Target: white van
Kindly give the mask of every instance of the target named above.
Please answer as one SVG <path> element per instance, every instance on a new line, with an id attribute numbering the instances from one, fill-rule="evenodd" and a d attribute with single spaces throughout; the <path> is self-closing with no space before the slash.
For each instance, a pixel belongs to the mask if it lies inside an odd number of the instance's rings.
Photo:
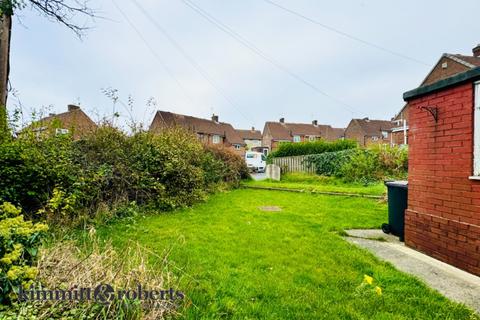
<path id="1" fill-rule="evenodd" d="M 253 171 L 256 172 L 265 172 L 266 166 L 266 158 L 264 154 L 259 152 L 247 151 L 245 155 L 245 160 L 248 168 Z"/>

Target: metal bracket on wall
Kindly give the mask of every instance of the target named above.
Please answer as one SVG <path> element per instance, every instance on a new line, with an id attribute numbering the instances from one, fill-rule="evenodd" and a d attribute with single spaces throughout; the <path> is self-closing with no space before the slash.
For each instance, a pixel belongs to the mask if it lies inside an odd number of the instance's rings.
<path id="1" fill-rule="evenodd" d="M 433 117 L 436 123 L 438 122 L 438 107 L 432 106 L 429 106 L 425 107 L 420 107 L 421 110 L 425 110 L 429 112 Z"/>

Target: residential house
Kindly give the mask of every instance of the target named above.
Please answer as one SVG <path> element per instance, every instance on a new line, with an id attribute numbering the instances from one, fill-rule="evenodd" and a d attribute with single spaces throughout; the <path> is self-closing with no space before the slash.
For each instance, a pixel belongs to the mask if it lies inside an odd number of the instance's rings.
<path id="1" fill-rule="evenodd" d="M 236 130 L 238 134 L 243 140 L 246 146 L 246 150 L 251 150 L 261 148 L 262 144 L 262 134 L 260 130 L 256 130 L 253 126 L 250 130 L 242 130 L 238 129 Z"/>
<path id="2" fill-rule="evenodd" d="M 445 77 L 404 93 L 404 100 L 409 104 L 409 137 L 408 207 L 405 213 L 405 244 L 433 257 L 480 276 L 480 253 L 479 249 L 480 229 L 480 66 L 463 72 Z"/>
<path id="3" fill-rule="evenodd" d="M 366 146 L 374 144 L 391 144 L 391 132 L 393 125 L 392 121 L 384 120 L 372 120 L 367 117 L 362 119 L 352 119 L 349 124 L 345 131 L 345 139 L 354 140 L 358 142 L 360 146 Z"/>
<path id="4" fill-rule="evenodd" d="M 408 123 L 408 104 L 405 104 L 401 111 L 392 119 L 393 125 L 391 133 L 391 141 L 392 145 L 408 145 L 408 128 L 409 130 Z"/>
<path id="5" fill-rule="evenodd" d="M 443 54 L 419 86 L 424 86 L 429 85 L 438 81 L 473 69 L 480 66 L 480 45 L 478 45 L 472 49 L 472 55 L 450 54 L 447 53 Z M 392 140 L 394 145 L 408 144 L 408 132 L 409 128 L 408 121 L 408 104 L 405 104 L 399 113 L 392 119 L 395 123 L 395 127 L 392 130 Z"/>
<path id="6" fill-rule="evenodd" d="M 197 138 L 203 143 L 217 145 L 231 150 L 240 155 L 244 155 L 246 144 L 233 127 L 229 123 L 219 122 L 219 116 L 214 114 L 210 120 L 185 115 L 177 114 L 165 111 L 157 111 L 153 120 L 150 126 L 150 131 L 157 132 L 169 127 L 181 127 L 196 134 Z"/>
<path id="7" fill-rule="evenodd" d="M 343 138 L 344 129 L 340 128 L 334 128 L 329 125 L 319 125 L 317 120 L 312 121 L 312 123 L 286 123 L 284 118 L 280 118 L 279 122 L 266 122 L 263 131 L 262 145 L 272 151 L 276 150 L 281 142 L 292 142 L 315 141 L 321 139 L 331 141 Z"/>
<path id="8" fill-rule="evenodd" d="M 49 116 L 43 118 L 31 124 L 31 125 L 26 128 L 35 132 L 38 137 L 51 134 L 59 135 L 62 134 L 72 134 L 74 139 L 78 139 L 87 134 L 95 130 L 97 127 L 96 123 L 77 105 L 71 104 L 67 106 L 67 111 L 59 114 L 50 113 Z M 22 130 L 21 134 L 26 130 Z"/>

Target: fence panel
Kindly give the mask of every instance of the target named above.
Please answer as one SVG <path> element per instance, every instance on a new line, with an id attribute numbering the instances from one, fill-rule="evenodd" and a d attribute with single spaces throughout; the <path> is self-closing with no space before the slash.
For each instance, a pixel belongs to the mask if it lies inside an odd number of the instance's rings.
<path id="1" fill-rule="evenodd" d="M 309 167 L 305 161 L 306 156 L 292 156 L 290 157 L 281 157 L 273 158 L 273 164 L 278 165 L 281 169 L 282 173 L 301 172 L 313 174 L 315 173 L 315 167 Z"/>

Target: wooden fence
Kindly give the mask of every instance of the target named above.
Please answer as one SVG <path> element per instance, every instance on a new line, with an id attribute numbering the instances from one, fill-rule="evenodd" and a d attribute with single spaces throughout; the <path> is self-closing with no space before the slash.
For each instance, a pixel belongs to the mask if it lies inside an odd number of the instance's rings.
<path id="1" fill-rule="evenodd" d="M 291 156 L 289 157 L 281 157 L 273 158 L 273 164 L 278 165 L 281 169 L 281 173 L 299 172 L 310 173 L 315 173 L 315 169 L 313 166 L 309 167 L 305 161 L 306 156 Z"/>

